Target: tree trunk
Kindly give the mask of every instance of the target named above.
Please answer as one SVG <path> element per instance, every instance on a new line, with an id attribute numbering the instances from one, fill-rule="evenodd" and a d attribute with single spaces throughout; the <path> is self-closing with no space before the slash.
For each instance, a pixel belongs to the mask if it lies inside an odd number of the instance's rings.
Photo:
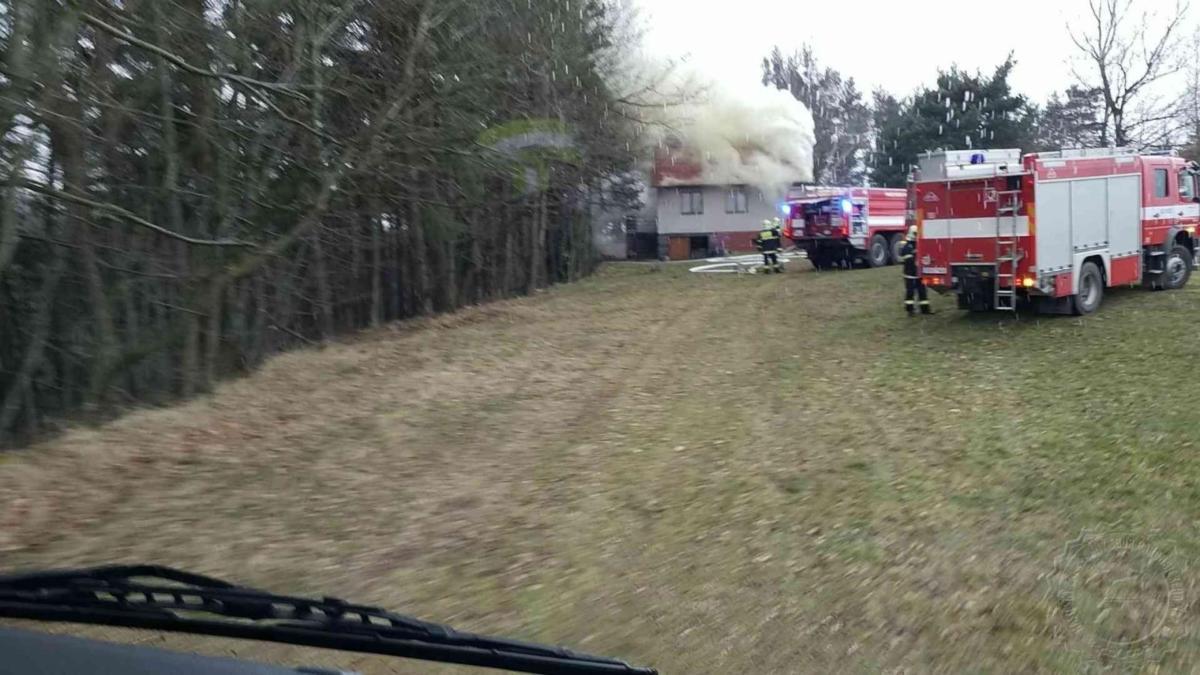
<path id="1" fill-rule="evenodd" d="M 207 300 L 204 305 L 206 314 L 205 351 L 202 386 L 206 390 L 210 390 L 215 386 L 217 379 L 221 374 L 218 365 L 222 335 L 223 302 L 224 286 L 212 284 L 207 293 Z"/>
<path id="2" fill-rule="evenodd" d="M 334 318 L 330 288 L 329 277 L 323 243 L 324 230 L 319 222 L 314 228 L 312 240 L 314 268 L 317 294 L 319 318 L 319 328 L 322 338 L 330 338 L 334 333 Z M 315 129 L 320 129 L 322 125 L 323 96 L 321 87 L 323 68 L 321 61 L 322 44 L 319 35 L 318 21 L 316 17 L 310 17 L 309 25 L 308 56 L 312 82 L 314 86 L 310 98 L 310 124 Z M 323 143 L 320 137 L 310 133 L 307 137 L 314 166 L 324 168 L 325 162 Z M 316 9 L 310 5 L 309 10 Z"/>
<path id="3" fill-rule="evenodd" d="M 71 202 L 67 208 L 71 225 L 75 230 L 74 243 L 80 255 L 80 272 L 83 276 L 95 324 L 97 347 L 89 370 L 88 385 L 85 403 L 93 407 L 103 403 L 103 388 L 108 378 L 117 353 L 117 339 L 108 298 L 104 290 L 104 284 L 98 261 L 91 229 L 93 225 L 86 207 Z M 60 130 L 59 137 L 64 140 L 62 144 L 64 189 L 69 193 L 84 195 L 88 194 L 88 181 L 83 148 L 77 125 L 67 124 Z"/>
<path id="4" fill-rule="evenodd" d="M 328 339 L 334 335 L 334 319 L 327 266 L 322 241 L 323 228 L 318 227 L 312 238 L 312 250 L 317 298 L 320 337 Z"/>
<path id="5" fill-rule="evenodd" d="M 236 307 L 231 313 L 231 326 L 230 330 L 231 340 L 235 348 L 238 359 L 237 367 L 241 370 L 248 370 L 253 364 L 252 357 L 250 353 L 253 337 L 250 326 L 251 299 L 253 288 L 254 280 L 250 279 L 238 284 L 236 292 L 237 301 Z"/>
<path id="6" fill-rule="evenodd" d="M 420 206 L 416 198 L 409 201 L 409 232 L 411 239 L 411 249 L 413 256 L 414 289 L 418 312 L 423 315 L 429 315 L 433 313 L 433 301 L 430 284 L 428 257 L 428 249 Z M 422 195 L 416 182 L 421 178 L 414 168 L 412 175 L 418 199 Z"/>
<path id="7" fill-rule="evenodd" d="M 200 326 L 199 317 L 191 311 L 181 311 L 182 330 L 184 334 L 181 374 L 180 395 L 186 399 L 195 395 L 200 377 L 200 366 L 199 362 L 200 346 Z"/>
<path id="8" fill-rule="evenodd" d="M 410 268 L 402 255 L 402 238 L 393 225 L 398 222 L 398 216 L 394 212 L 390 214 L 393 230 L 388 233 L 388 267 L 390 271 L 392 318 L 397 320 L 405 317 L 409 307 L 405 297 L 411 287 L 408 278 Z"/>
<path id="9" fill-rule="evenodd" d="M 382 293 L 382 240 L 380 209 L 376 201 L 371 205 L 368 223 L 371 233 L 371 292 L 370 323 L 371 327 L 376 327 L 381 323 Z"/>
<path id="10" fill-rule="evenodd" d="M 363 325 L 362 304 L 362 298 L 360 278 L 362 267 L 360 237 L 362 229 L 362 222 L 356 217 L 349 228 L 350 260 L 349 282 L 347 284 L 344 279 L 337 290 L 349 291 L 351 300 L 344 305 L 342 324 L 351 328 Z M 339 297 L 345 293 L 334 293 Z"/>
<path id="11" fill-rule="evenodd" d="M 525 210 L 524 206 L 515 206 L 506 202 L 499 211 L 496 222 L 498 237 L 503 240 L 501 245 L 502 257 L 500 261 L 500 270 L 501 284 L 497 286 L 498 291 L 494 297 L 507 297 L 516 291 L 519 273 L 517 255 Z"/>
<path id="12" fill-rule="evenodd" d="M 156 64 L 159 75 L 160 95 L 160 114 L 162 118 L 162 152 L 164 163 L 161 190 L 163 202 L 166 206 L 168 226 L 173 232 L 186 232 L 178 185 L 181 161 L 173 100 L 173 82 L 169 65 L 164 57 L 158 56 Z M 183 307 L 179 311 L 180 329 L 183 334 L 183 352 L 181 362 L 180 394 L 186 398 L 194 395 L 201 383 L 200 320 L 191 307 L 198 296 L 197 290 L 187 283 L 181 299 Z M 186 279 L 190 277 L 191 263 L 186 243 L 176 242 L 176 270 L 180 277 Z M 156 33 L 162 42 L 164 18 L 161 7 L 155 5 Z"/>
<path id="13" fill-rule="evenodd" d="M 25 41 L 29 35 L 32 19 L 33 4 L 28 3 L 9 4 L 10 22 L 10 34 L 7 39 L 3 62 L 6 70 L 15 81 L 10 81 L 8 85 L 9 96 L 21 97 L 27 94 L 23 79 L 28 77 Z M 0 275 L 4 272 L 14 255 L 18 241 L 16 205 L 18 194 L 16 186 L 3 188 L 3 198 L 0 202 Z M 10 175 L 6 177 L 9 183 L 20 175 L 27 153 L 28 142 L 21 141 L 13 154 Z M 11 127 L 21 107 L 8 101 L 0 100 L 0 129 L 6 130 Z"/>
<path id="14" fill-rule="evenodd" d="M 12 427 L 21 409 L 21 401 L 28 400 L 31 382 L 41 365 L 48 339 L 57 286 L 65 268 L 64 256 L 56 250 L 54 257 L 43 279 L 36 312 L 31 323 L 29 339 L 24 357 L 0 406 L 0 445 L 2 445 L 8 430 Z"/>
<path id="15" fill-rule="evenodd" d="M 460 293 L 459 288 L 457 253 L 457 243 L 455 238 L 447 236 L 442 248 L 445 263 L 443 273 L 445 287 L 444 298 L 447 310 L 452 311 L 458 307 Z"/>
<path id="16" fill-rule="evenodd" d="M 251 357 L 255 364 L 261 363 L 265 356 L 266 350 L 266 339 L 268 327 L 267 322 L 267 286 L 266 277 L 269 270 L 264 270 L 263 272 L 254 276 L 254 311 L 251 322 L 252 340 L 253 338 Z"/>
<path id="17" fill-rule="evenodd" d="M 159 401 L 167 396 L 177 394 L 180 390 L 179 366 L 174 359 L 177 347 L 174 343 L 168 343 L 158 354 L 154 370 L 157 383 L 156 389 L 160 392 Z M 166 287 L 155 287 L 146 300 L 153 309 L 153 320 L 155 333 L 161 336 L 170 334 L 172 329 L 170 311 L 165 305 L 178 297 L 177 283 Z M 174 246 L 169 244 L 158 248 L 165 251 L 159 255 L 168 255 Z"/>
<path id="18" fill-rule="evenodd" d="M 478 211 L 473 211 L 469 227 L 468 234 L 470 241 L 470 259 L 471 267 L 469 283 L 467 285 L 469 302 L 480 303 L 484 299 L 485 271 L 484 259 L 480 237 L 481 233 L 486 230 L 483 221 L 483 214 Z"/>
<path id="19" fill-rule="evenodd" d="M 139 345 L 142 340 L 140 325 L 139 309 L 136 302 L 137 290 L 134 285 L 128 284 L 123 293 L 124 334 L 126 345 Z M 139 363 L 128 369 L 126 378 L 129 394 L 132 399 L 141 399 L 142 391 L 140 374 L 143 366 Z"/>
<path id="20" fill-rule="evenodd" d="M 540 275 L 542 253 L 542 229 L 543 205 L 544 193 L 539 193 L 535 198 L 528 223 L 529 243 L 529 265 L 525 293 L 532 294 L 538 287 Z"/>

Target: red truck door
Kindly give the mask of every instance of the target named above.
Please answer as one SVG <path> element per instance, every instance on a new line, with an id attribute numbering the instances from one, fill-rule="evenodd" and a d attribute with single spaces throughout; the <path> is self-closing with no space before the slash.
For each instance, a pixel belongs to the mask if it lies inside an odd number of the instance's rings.
<path id="1" fill-rule="evenodd" d="M 1196 190 L 1196 176 L 1186 163 L 1181 160 L 1174 160 L 1173 165 L 1173 178 L 1176 182 L 1176 193 L 1178 205 L 1179 227 L 1192 234 L 1200 221 L 1200 198 Z"/>
<path id="2" fill-rule="evenodd" d="M 1178 178 L 1174 175 L 1171 158 L 1159 157 L 1148 157 L 1143 159 L 1143 177 L 1142 242 L 1144 246 L 1157 246 L 1163 244 L 1168 230 L 1177 226 L 1182 216 L 1181 206 L 1178 191 Z"/>
<path id="3" fill-rule="evenodd" d="M 1195 185 L 1183 159 L 1163 157 L 1148 157 L 1143 159 L 1142 245 L 1146 251 L 1146 272 L 1149 282 L 1154 286 L 1168 289 L 1179 288 L 1186 284 L 1193 264 L 1192 257 L 1191 235 L 1195 232 L 1197 217 L 1200 213 L 1200 206 L 1194 200 Z"/>

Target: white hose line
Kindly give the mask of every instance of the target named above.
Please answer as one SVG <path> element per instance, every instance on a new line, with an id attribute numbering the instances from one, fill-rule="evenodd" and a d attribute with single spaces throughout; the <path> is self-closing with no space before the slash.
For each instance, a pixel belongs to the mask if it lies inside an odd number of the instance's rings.
<path id="1" fill-rule="evenodd" d="M 710 258 L 705 260 L 708 264 L 690 268 L 689 272 L 715 274 L 738 274 L 753 273 L 762 268 L 762 254 L 751 254 L 721 258 Z M 780 252 L 778 257 L 781 264 L 808 257 L 803 252 L 799 251 Z"/>
<path id="2" fill-rule="evenodd" d="M 721 263 L 698 266 L 689 269 L 689 272 L 718 274 L 722 273 L 729 274 L 741 274 L 746 273 L 753 267 L 735 262 L 733 263 Z"/>
<path id="3" fill-rule="evenodd" d="M 747 254 L 743 255 L 708 258 L 703 261 L 711 263 L 728 262 L 726 263 L 741 262 L 750 262 L 761 261 L 761 254 Z M 780 253 L 779 258 L 785 260 L 807 258 L 805 251 L 786 251 Z"/>

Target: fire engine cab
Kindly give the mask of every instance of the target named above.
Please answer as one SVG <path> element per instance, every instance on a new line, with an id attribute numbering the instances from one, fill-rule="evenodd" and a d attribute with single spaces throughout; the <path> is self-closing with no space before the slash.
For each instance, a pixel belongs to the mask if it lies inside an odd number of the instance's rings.
<path id="1" fill-rule="evenodd" d="M 910 180 L 909 206 L 918 229 L 918 268 L 926 285 L 940 292 L 955 292 L 961 310 L 1016 310 L 1019 303 L 1031 303 L 1043 312 L 1089 314 L 1100 306 L 1106 287 L 1141 285 L 1156 289 L 1178 289 L 1188 283 L 1196 255 L 1196 232 L 1200 217 L 1196 165 L 1177 157 L 1139 154 L 1126 149 L 1081 149 L 1023 155 L 1014 149 L 926 153 Z"/>
<path id="2" fill-rule="evenodd" d="M 821 270 L 837 266 L 850 267 L 860 260 L 876 268 L 898 261 L 905 228 L 906 191 L 897 189 L 873 188 L 848 188 L 806 186 L 792 189 L 783 208 L 785 218 L 783 234 L 805 252 L 815 268 Z"/>

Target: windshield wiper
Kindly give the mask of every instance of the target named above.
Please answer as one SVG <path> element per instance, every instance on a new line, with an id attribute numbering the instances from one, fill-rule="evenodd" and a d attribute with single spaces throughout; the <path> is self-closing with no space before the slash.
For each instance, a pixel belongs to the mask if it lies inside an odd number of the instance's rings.
<path id="1" fill-rule="evenodd" d="M 655 675 L 655 669 L 635 667 L 621 661 L 579 653 L 564 648 L 473 634 L 372 607 L 351 604 L 335 598 L 310 599 L 277 595 L 204 576 L 160 566 L 112 566 L 0 576 L 0 617 L 101 624 L 266 641 L 552 675 L 630 674 Z"/>

